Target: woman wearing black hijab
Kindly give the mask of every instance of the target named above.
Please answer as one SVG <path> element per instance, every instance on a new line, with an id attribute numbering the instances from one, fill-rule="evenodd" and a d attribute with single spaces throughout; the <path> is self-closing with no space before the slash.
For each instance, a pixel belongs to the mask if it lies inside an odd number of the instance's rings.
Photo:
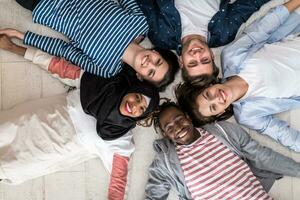
<path id="1" fill-rule="evenodd" d="M 58 171 L 80 163 L 96 156 L 101 158 L 106 169 L 113 174 L 112 162 L 117 158 L 122 160 L 125 165 L 121 167 L 126 171 L 126 164 L 134 148 L 130 131 L 138 121 L 146 118 L 158 105 L 159 97 L 157 89 L 135 78 L 135 74 L 124 71 L 118 75 L 109 79 L 100 78 L 82 71 L 77 67 L 60 58 L 54 57 L 38 50 L 28 49 L 18 46 L 14 46 L 8 38 L 0 36 L 1 48 L 22 55 L 66 84 L 79 88 L 68 93 L 60 95 L 27 102 L 11 109 L 0 113 L 0 142 L 0 177 L 2 183 L 13 184 L 18 184 L 30 179 Z M 117 178 L 126 178 L 126 172 L 123 177 L 113 176 Z M 4 48 L 8 45 L 12 48 Z"/>
<path id="2" fill-rule="evenodd" d="M 97 120 L 97 125 L 96 129 L 98 134 L 102 139 L 111 140 L 119 137 L 125 134 L 131 129 L 135 127 L 137 121 L 144 119 L 158 106 L 159 101 L 159 97 L 157 89 L 147 83 L 139 81 L 128 67 L 115 77 L 107 79 L 93 75 L 88 73 L 84 73 L 81 79 L 80 92 L 80 98 L 83 109 L 87 114 L 94 116 Z M 147 106 L 144 108 L 134 108 L 134 99 L 132 103 L 126 103 L 126 97 L 131 93 L 137 101 L 146 102 Z M 141 109 L 140 115 L 136 116 L 132 115 L 132 109 Z M 146 99 L 148 99 L 148 104 L 146 100 Z M 123 109 L 123 115 L 121 112 Z"/>

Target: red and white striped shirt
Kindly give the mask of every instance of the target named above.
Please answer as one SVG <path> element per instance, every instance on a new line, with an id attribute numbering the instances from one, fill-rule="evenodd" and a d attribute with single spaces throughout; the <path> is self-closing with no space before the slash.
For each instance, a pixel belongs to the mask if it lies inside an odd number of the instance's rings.
<path id="1" fill-rule="evenodd" d="M 194 200 L 215 199 L 248 199 L 246 200 L 255 199 L 272 199 L 265 191 L 260 183 L 251 171 L 247 164 L 223 144 L 214 136 L 202 129 L 198 129 L 202 136 L 195 142 L 189 145 L 178 145 L 176 148 L 187 186 Z"/>

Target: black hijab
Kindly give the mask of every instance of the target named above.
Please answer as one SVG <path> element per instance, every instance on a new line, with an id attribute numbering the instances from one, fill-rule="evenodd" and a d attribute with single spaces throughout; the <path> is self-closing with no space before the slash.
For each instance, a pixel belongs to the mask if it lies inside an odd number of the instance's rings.
<path id="1" fill-rule="evenodd" d="M 93 75 L 89 73 L 85 72 L 81 78 L 80 95 L 81 102 L 84 112 L 95 117 L 97 120 L 97 125 L 96 129 L 99 136 L 105 140 L 112 140 L 120 137 L 136 126 L 136 121 L 143 119 L 158 106 L 159 100 L 159 95 L 157 89 L 147 83 L 139 81 L 133 71 L 127 67 L 123 67 L 125 68 L 117 75 L 111 78 L 105 78 Z M 141 116 L 137 118 L 133 118 L 122 115 L 119 110 L 119 107 L 123 98 L 127 93 L 140 93 L 150 98 L 151 99 L 145 113 Z"/>

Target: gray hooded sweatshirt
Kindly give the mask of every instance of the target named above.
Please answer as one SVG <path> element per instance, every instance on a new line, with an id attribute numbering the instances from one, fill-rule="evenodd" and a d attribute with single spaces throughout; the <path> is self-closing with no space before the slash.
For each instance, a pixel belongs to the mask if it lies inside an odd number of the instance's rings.
<path id="1" fill-rule="evenodd" d="M 300 163 L 296 162 L 292 159 L 276 152 L 266 147 L 261 146 L 244 131 L 239 125 L 223 121 L 217 123 L 205 125 L 202 128 L 206 130 L 215 137 L 247 163 L 253 173 L 260 181 L 265 190 L 269 191 L 275 180 L 280 178 L 284 175 L 295 177 L 300 177 Z M 177 194 L 180 200 L 190 200 L 192 199 L 184 180 L 184 177 L 176 151 L 175 146 L 170 140 L 164 138 L 155 141 L 153 145 L 156 152 L 155 158 L 149 169 L 149 175 L 148 182 L 146 186 L 146 200 L 162 200 L 167 199 L 170 189 L 173 187 Z"/>

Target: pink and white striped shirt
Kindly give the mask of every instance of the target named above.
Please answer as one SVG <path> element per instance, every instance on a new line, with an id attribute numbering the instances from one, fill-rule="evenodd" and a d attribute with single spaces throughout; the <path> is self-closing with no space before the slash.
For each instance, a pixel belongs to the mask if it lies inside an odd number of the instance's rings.
<path id="1" fill-rule="evenodd" d="M 187 186 L 194 200 L 215 199 L 245 199 L 249 200 L 260 199 L 272 199 L 265 191 L 260 183 L 251 171 L 247 164 L 223 144 L 214 136 L 202 129 L 198 129 L 202 136 L 195 142 L 189 145 L 178 145 L 176 148 Z"/>

